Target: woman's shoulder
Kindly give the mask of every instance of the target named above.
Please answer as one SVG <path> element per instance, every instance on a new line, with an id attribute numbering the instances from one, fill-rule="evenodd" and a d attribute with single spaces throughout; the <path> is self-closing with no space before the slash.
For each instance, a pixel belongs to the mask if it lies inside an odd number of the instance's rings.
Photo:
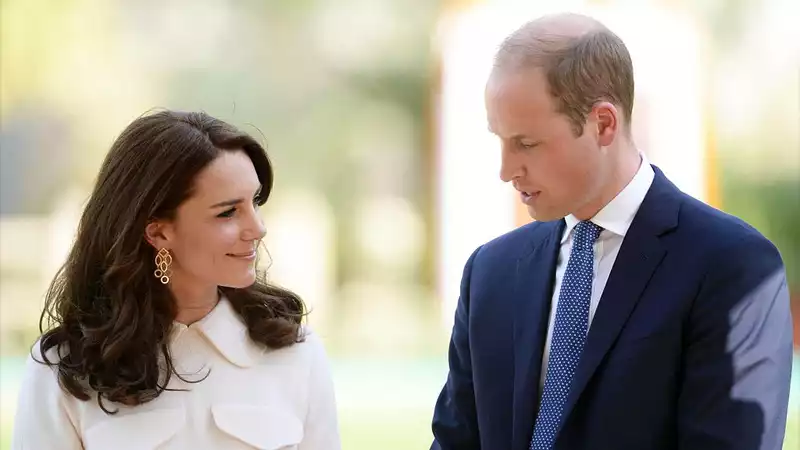
<path id="1" fill-rule="evenodd" d="M 25 368 L 25 372 L 26 378 L 31 377 L 37 378 L 42 377 L 55 381 L 57 372 L 56 366 L 58 365 L 64 356 L 63 352 L 64 350 L 62 346 L 53 346 L 43 351 L 42 341 L 39 337 L 31 347 L 26 357 Z"/>
<path id="2" fill-rule="evenodd" d="M 58 364 L 62 358 L 62 353 L 63 349 L 58 346 L 52 346 L 43 351 L 43 344 L 42 337 L 39 337 L 31 346 L 27 354 L 26 361 L 26 365 L 36 364 L 38 366 L 46 366 Z"/>
<path id="3" fill-rule="evenodd" d="M 293 347 L 299 352 L 310 357 L 318 357 L 322 354 L 323 356 L 325 352 L 325 345 L 322 336 L 314 329 L 308 325 L 305 324 L 300 326 L 298 333 L 298 342 L 290 347 Z"/>
<path id="4" fill-rule="evenodd" d="M 303 357 L 310 382 L 313 384 L 322 383 L 327 383 L 331 375 L 331 365 L 328 357 L 324 339 L 318 332 L 306 325 L 301 328 L 302 336 L 302 342 L 295 345 L 302 349 Z"/>
<path id="5" fill-rule="evenodd" d="M 48 348 L 43 352 L 40 338 L 31 347 L 26 358 L 22 377 L 23 389 L 21 395 L 35 395 L 38 399 L 58 397 L 62 396 L 62 391 L 58 378 L 58 364 L 63 357 L 63 353 L 59 353 L 59 348 L 55 347 Z"/>
<path id="6" fill-rule="evenodd" d="M 300 326 L 298 334 L 301 339 L 300 344 L 306 344 L 310 347 L 316 348 L 323 345 L 322 340 L 317 332 L 310 326 L 306 324 Z"/>
<path id="7" fill-rule="evenodd" d="M 318 332 L 308 325 L 301 325 L 298 334 L 298 338 L 297 342 L 289 346 L 276 350 L 268 351 L 265 356 L 268 358 L 289 358 L 307 365 L 316 365 L 327 360 L 324 338 Z"/>

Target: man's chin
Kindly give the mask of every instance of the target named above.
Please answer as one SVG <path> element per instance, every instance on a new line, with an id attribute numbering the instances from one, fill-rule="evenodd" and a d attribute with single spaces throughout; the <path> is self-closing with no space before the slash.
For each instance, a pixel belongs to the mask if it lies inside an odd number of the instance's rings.
<path id="1" fill-rule="evenodd" d="M 526 207 L 529 215 L 534 221 L 547 222 L 561 219 L 566 215 L 557 213 L 541 208 L 536 208 L 527 204 Z"/>

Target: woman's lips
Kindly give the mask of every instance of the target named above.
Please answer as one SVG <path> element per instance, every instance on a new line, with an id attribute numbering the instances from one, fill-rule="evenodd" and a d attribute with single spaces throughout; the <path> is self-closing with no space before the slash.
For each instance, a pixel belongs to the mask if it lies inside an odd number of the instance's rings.
<path id="1" fill-rule="evenodd" d="M 256 253 L 258 253 L 254 250 L 252 250 L 248 252 L 238 253 L 230 253 L 226 255 L 228 256 L 240 259 L 250 260 L 255 259 Z"/>

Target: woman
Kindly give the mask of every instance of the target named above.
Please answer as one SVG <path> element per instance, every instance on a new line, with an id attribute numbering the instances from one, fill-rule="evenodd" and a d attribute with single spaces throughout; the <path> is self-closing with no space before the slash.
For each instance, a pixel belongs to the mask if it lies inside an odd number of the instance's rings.
<path id="1" fill-rule="evenodd" d="M 96 185 L 80 221 L 76 242 L 49 290 L 40 326 L 47 317 L 51 325 L 38 341 L 27 364 L 16 416 L 12 448 L 37 450 L 214 449 L 276 449 L 327 450 L 340 448 L 334 395 L 327 360 L 319 339 L 301 326 L 304 304 L 296 295 L 256 278 L 256 253 L 265 231 L 257 209 L 267 201 L 274 178 L 266 152 L 253 138 L 206 114 L 166 111 L 136 119 L 114 143 L 101 168 Z"/>

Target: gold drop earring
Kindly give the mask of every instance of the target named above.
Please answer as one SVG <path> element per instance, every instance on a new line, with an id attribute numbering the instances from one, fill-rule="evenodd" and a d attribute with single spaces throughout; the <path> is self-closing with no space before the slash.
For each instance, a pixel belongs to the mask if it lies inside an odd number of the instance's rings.
<path id="1" fill-rule="evenodd" d="M 167 248 L 161 248 L 156 255 L 155 260 L 156 269 L 154 272 L 155 277 L 159 279 L 161 283 L 165 285 L 169 283 L 171 274 L 170 269 L 172 262 L 172 256 Z"/>

